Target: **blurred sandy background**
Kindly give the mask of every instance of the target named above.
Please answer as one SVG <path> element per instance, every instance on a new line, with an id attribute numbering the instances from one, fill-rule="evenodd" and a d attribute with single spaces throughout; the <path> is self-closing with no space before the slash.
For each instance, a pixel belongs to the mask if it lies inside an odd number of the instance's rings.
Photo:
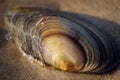
<path id="1" fill-rule="evenodd" d="M 18 49 L 12 40 L 7 41 L 4 37 L 8 29 L 6 27 L 4 23 L 4 14 L 10 9 L 16 6 L 30 6 L 46 8 L 62 11 L 69 12 L 67 13 L 81 14 L 78 16 L 88 21 L 92 24 L 93 24 L 107 32 L 119 42 L 120 42 L 120 0 L 0 0 L 0 80 L 120 80 L 120 70 L 119 66 L 114 72 L 108 74 L 100 75 L 82 74 L 78 74 L 70 73 L 54 70 L 52 70 L 46 69 L 35 64 L 33 64 L 26 58 L 21 55 Z"/>

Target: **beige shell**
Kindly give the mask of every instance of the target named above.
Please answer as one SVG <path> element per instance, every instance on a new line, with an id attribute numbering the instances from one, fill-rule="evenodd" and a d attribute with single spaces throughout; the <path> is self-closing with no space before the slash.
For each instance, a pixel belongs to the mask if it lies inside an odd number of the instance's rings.
<path id="1" fill-rule="evenodd" d="M 69 72 L 93 73 L 104 73 L 110 71 L 116 67 L 119 61 L 118 56 L 120 55 L 117 53 L 117 49 L 108 38 L 97 29 L 93 27 L 86 22 L 82 20 L 77 20 L 74 18 L 70 16 L 62 14 L 62 13 L 49 10 L 45 9 L 22 7 L 21 7 L 8 12 L 8 13 L 5 17 L 5 21 L 9 28 L 11 36 L 16 43 L 19 48 L 27 55 L 29 55 L 41 63 L 42 63 L 41 66 L 52 67 L 56 69 L 57 69 Z"/>

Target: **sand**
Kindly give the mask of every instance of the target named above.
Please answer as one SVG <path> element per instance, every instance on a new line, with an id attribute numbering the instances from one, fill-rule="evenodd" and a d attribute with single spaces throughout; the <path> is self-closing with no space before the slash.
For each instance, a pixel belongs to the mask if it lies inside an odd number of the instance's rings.
<path id="1" fill-rule="evenodd" d="M 34 64 L 27 58 L 23 56 L 12 40 L 7 40 L 6 41 L 5 36 L 7 33 L 8 29 L 4 23 L 4 16 L 7 11 L 14 7 L 19 6 L 31 6 L 38 7 L 47 8 L 55 10 L 63 11 L 74 14 L 75 15 L 87 21 L 101 29 L 105 32 L 106 32 L 116 40 L 116 43 L 120 42 L 120 1 L 118 0 L 0 0 L 0 80 L 120 80 L 120 67 L 118 66 L 115 71 L 114 71 L 111 73 L 101 75 L 91 74 L 80 74 L 70 73 L 54 70 L 47 69 L 39 66 L 40 65 Z M 118 45 L 120 48 L 119 44 Z"/>

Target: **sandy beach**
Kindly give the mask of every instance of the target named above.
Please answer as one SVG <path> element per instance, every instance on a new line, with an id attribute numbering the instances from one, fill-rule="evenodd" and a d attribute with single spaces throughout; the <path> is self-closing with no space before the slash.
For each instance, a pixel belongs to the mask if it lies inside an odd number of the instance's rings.
<path id="1" fill-rule="evenodd" d="M 118 47 L 120 48 L 119 41 L 120 43 L 120 0 L 0 0 L 0 80 L 120 80 L 120 66 L 117 67 L 113 72 L 106 74 L 101 75 L 91 74 L 70 73 L 56 70 L 52 70 L 41 67 L 39 65 L 35 64 L 32 63 L 28 58 L 24 57 L 16 46 L 12 39 L 8 40 L 4 37 L 8 37 L 6 36 L 4 36 L 8 33 L 8 29 L 6 26 L 4 22 L 4 16 L 8 10 L 9 10 L 17 6 L 27 6 L 45 8 L 60 11 L 62 11 L 73 14 L 87 21 L 101 29 L 105 32 L 106 32 L 115 39 Z"/>

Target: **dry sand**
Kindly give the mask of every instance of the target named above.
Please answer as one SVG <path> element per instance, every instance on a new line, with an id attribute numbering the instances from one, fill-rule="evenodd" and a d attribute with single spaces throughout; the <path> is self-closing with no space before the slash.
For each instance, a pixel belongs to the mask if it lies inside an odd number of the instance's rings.
<path id="1" fill-rule="evenodd" d="M 80 17 L 95 25 L 100 28 L 106 32 L 107 32 L 112 36 L 119 42 L 120 42 L 120 0 L 0 0 L 0 80 L 120 80 L 120 69 L 119 65 L 118 68 L 116 70 L 111 73 L 102 75 L 86 74 L 80 74 L 70 73 L 54 70 L 52 70 L 46 69 L 30 62 L 27 58 L 23 57 L 16 46 L 11 39 L 8 41 L 4 39 L 4 35 L 6 34 L 7 29 L 4 23 L 4 14 L 10 9 L 16 6 L 30 6 L 46 8 L 57 10 L 64 11 L 75 14 L 79 17 Z"/>

